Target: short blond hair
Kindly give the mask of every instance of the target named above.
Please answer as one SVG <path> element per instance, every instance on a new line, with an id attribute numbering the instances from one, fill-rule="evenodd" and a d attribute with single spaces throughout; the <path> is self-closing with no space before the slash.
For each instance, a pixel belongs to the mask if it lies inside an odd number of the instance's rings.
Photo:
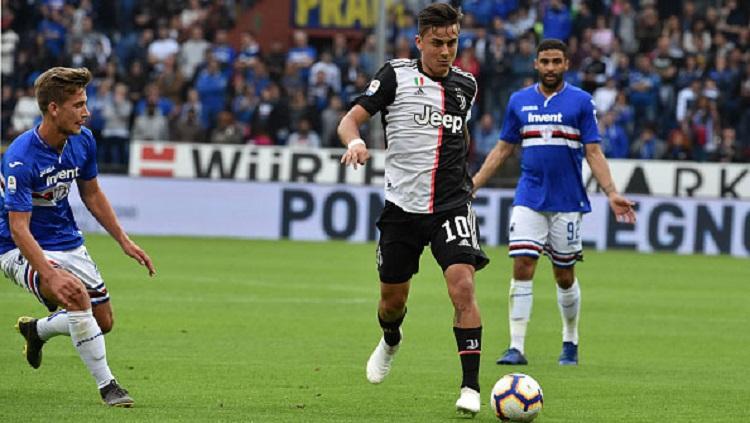
<path id="1" fill-rule="evenodd" d="M 48 105 L 53 102 L 60 104 L 64 103 L 69 97 L 88 85 L 92 79 L 92 74 L 86 67 L 78 68 L 54 67 L 44 72 L 36 79 L 34 84 L 35 96 L 42 114 L 46 114 Z"/>

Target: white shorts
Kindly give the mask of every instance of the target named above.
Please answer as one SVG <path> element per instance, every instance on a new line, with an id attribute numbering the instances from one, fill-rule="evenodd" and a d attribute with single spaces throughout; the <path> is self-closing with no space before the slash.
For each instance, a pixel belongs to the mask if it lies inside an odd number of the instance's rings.
<path id="1" fill-rule="evenodd" d="M 79 279 L 85 285 L 91 300 L 92 305 L 100 304 L 109 301 L 109 295 L 105 285 L 96 265 L 89 255 L 85 246 L 81 245 L 73 250 L 61 251 L 44 250 L 45 257 L 56 267 L 67 270 Z M 54 311 L 57 307 L 53 302 L 43 297 L 39 287 L 39 278 L 38 274 L 21 254 L 17 248 L 0 255 L 0 267 L 8 279 L 35 295 L 37 299 L 51 311 Z"/>
<path id="2" fill-rule="evenodd" d="M 538 212 L 523 206 L 514 206 L 511 214 L 509 230 L 509 253 L 510 257 L 523 256 L 537 258 L 542 254 L 547 254 L 554 266 L 561 267 L 572 267 L 578 260 L 582 260 L 582 247 L 581 230 L 582 212 Z"/>

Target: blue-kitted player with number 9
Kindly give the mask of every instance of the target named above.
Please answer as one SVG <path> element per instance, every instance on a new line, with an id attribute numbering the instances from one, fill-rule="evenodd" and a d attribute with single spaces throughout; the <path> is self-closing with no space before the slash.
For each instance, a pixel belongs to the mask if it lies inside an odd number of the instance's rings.
<path id="1" fill-rule="evenodd" d="M 583 214 L 591 211 L 582 176 L 582 161 L 585 157 L 597 182 L 601 185 L 618 220 L 627 223 L 635 223 L 633 203 L 617 193 L 607 162 L 602 152 L 592 97 L 584 91 L 564 82 L 563 75 L 568 68 L 567 46 L 561 41 L 548 38 L 539 44 L 534 66 L 539 75 L 539 83 L 517 91 L 510 98 L 500 139 L 473 179 L 475 190 L 484 185 L 519 143 L 522 147 L 521 174 L 516 191 L 509 229 L 509 254 L 514 260 L 509 296 L 510 348 L 498 359 L 497 364 L 516 365 L 527 364 L 524 349 L 525 335 L 533 303 L 532 282 L 538 257 L 544 253 L 551 259 L 557 287 L 557 298 L 563 324 L 563 343 L 559 365 L 578 365 L 578 324 L 581 298 L 580 289 L 574 270 L 575 263 L 582 258 L 581 221 Z"/>

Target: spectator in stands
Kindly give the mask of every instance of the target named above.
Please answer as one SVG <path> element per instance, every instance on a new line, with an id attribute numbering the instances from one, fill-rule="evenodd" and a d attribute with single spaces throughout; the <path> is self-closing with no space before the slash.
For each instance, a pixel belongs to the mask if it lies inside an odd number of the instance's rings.
<path id="1" fill-rule="evenodd" d="M 156 75 L 155 84 L 159 92 L 166 100 L 174 105 L 180 103 L 184 94 L 184 87 L 186 83 L 185 79 L 182 73 L 177 69 L 175 55 L 170 55 L 163 60 L 161 70 Z M 166 114 L 169 115 L 171 111 L 167 111 Z"/>
<path id="2" fill-rule="evenodd" d="M 207 56 L 207 67 L 198 74 L 195 84 L 195 87 L 199 95 L 202 106 L 202 113 L 201 120 L 204 127 L 211 128 L 215 127 L 216 116 L 224 107 L 226 99 L 226 93 L 228 85 L 228 78 L 226 74 L 222 72 L 220 63 L 213 54 Z"/>
<path id="3" fill-rule="evenodd" d="M 180 70 L 186 80 L 191 80 L 198 65 L 204 61 L 206 52 L 210 47 L 210 44 L 204 37 L 203 29 L 199 26 L 195 26 L 190 29 L 190 38 L 181 45 L 179 55 Z"/>
<path id="4" fill-rule="evenodd" d="M 327 148 L 338 148 L 340 145 L 336 131 L 338 124 L 345 113 L 343 102 L 339 96 L 331 96 L 328 107 L 321 113 L 321 146 Z"/>
<path id="5" fill-rule="evenodd" d="M 695 103 L 695 107 L 690 109 L 686 121 L 690 126 L 690 130 L 693 136 L 693 155 L 689 158 L 700 161 L 704 161 L 714 153 L 719 146 L 714 136 L 717 135 L 720 123 L 716 102 L 703 95 L 699 97 Z"/>
<path id="6" fill-rule="evenodd" d="M 320 112 L 327 107 L 329 98 L 335 94 L 335 90 L 328 82 L 326 73 L 323 71 L 318 71 L 314 76 L 314 82 L 311 83 L 308 89 L 308 102 L 315 107 L 318 112 Z"/>
<path id="7" fill-rule="evenodd" d="M 696 56 L 692 54 L 689 54 L 685 57 L 683 66 L 678 70 L 678 74 L 676 80 L 676 87 L 678 93 L 685 88 L 691 85 L 693 81 L 702 79 L 704 76 L 704 71 L 698 64 Z"/>
<path id="8" fill-rule="evenodd" d="M 68 53 L 63 60 L 63 65 L 69 67 L 77 68 L 81 67 L 85 67 L 91 70 L 95 70 L 98 68 L 98 64 L 94 59 L 83 54 L 83 42 L 79 39 L 75 39 L 70 42 L 71 45 Z"/>
<path id="9" fill-rule="evenodd" d="M 289 135 L 288 122 L 290 122 L 289 115 L 289 106 L 286 99 L 282 98 L 279 85 L 272 83 L 261 92 L 261 100 L 253 113 L 253 119 L 251 127 L 252 138 L 257 142 L 261 142 L 267 137 L 272 140 L 273 144 L 280 145 L 284 144 Z"/>
<path id="10" fill-rule="evenodd" d="M 602 150 L 607 158 L 625 159 L 629 157 L 630 149 L 630 144 L 629 139 L 625 130 L 616 120 L 616 115 L 614 111 L 610 111 L 603 114 L 599 121 L 599 129 L 602 139 Z"/>
<path id="11" fill-rule="evenodd" d="M 37 31 L 43 38 L 45 47 L 51 56 L 55 58 L 62 57 L 66 40 L 67 31 L 63 23 L 63 19 L 59 9 L 45 6 L 40 9 L 44 18 L 39 23 L 37 27 Z"/>
<path id="12" fill-rule="evenodd" d="M 177 110 L 174 103 L 168 98 L 162 95 L 159 85 L 156 83 L 150 83 L 145 89 L 145 96 L 137 102 L 134 111 L 136 115 L 142 114 L 146 109 L 148 103 L 154 103 L 161 112 L 161 114 L 169 119 Z"/>
<path id="13" fill-rule="evenodd" d="M 179 45 L 176 40 L 172 38 L 166 21 L 160 20 L 158 27 L 158 37 L 148 45 L 148 62 L 158 70 L 162 69 L 162 64 L 166 59 L 167 57 L 176 55 L 179 51 Z"/>
<path id="14" fill-rule="evenodd" d="M 253 113 L 259 101 L 259 99 L 255 92 L 255 87 L 251 84 L 244 84 L 239 92 L 233 96 L 231 107 L 232 111 L 239 122 L 245 125 L 249 125 L 252 121 Z"/>
<path id="15" fill-rule="evenodd" d="M 615 39 L 615 35 L 607 21 L 607 17 L 604 15 L 598 15 L 596 18 L 596 26 L 592 33 L 592 39 L 591 37 L 592 44 L 601 50 L 605 54 L 609 53 Z"/>
<path id="16" fill-rule="evenodd" d="M 177 142 L 201 143 L 205 141 L 205 132 L 200 122 L 199 114 L 195 108 L 189 108 L 175 121 L 170 130 L 170 140 Z"/>
<path id="17" fill-rule="evenodd" d="M 243 143 L 244 137 L 244 130 L 241 125 L 235 122 L 234 115 L 229 111 L 222 111 L 218 113 L 217 121 L 217 125 L 211 132 L 209 140 L 210 143 L 219 144 L 239 144 Z"/>
<path id="18" fill-rule="evenodd" d="M 325 82 L 336 92 L 341 92 L 341 74 L 339 69 L 333 62 L 333 57 L 330 51 L 326 50 L 321 53 L 319 61 L 312 65 L 310 72 L 309 84 L 313 86 L 316 82 L 315 79 L 321 71 L 325 76 Z"/>
<path id="19" fill-rule="evenodd" d="M 288 140 L 287 145 L 291 147 L 319 148 L 321 145 L 321 141 L 319 136 L 312 128 L 311 122 L 308 119 L 304 118 L 298 122 L 298 130 L 290 135 Z"/>
<path id="20" fill-rule="evenodd" d="M 301 89 L 295 89 L 290 92 L 289 113 L 289 126 L 290 132 L 297 131 L 299 122 L 303 119 L 307 119 L 312 122 L 319 113 L 315 106 L 309 103 L 306 93 Z"/>
<path id="21" fill-rule="evenodd" d="M 655 0 L 642 0 L 642 8 L 637 18 L 636 35 L 638 42 L 639 48 L 638 52 L 643 53 L 647 53 L 653 50 L 656 46 L 657 39 L 661 34 L 661 27 L 658 15 L 656 10 L 653 6 Z"/>
<path id="22" fill-rule="evenodd" d="M 631 157 L 637 159 L 646 159 L 648 160 L 661 159 L 664 155 L 666 148 L 664 141 L 658 138 L 652 125 L 647 125 L 642 130 L 639 136 L 633 143 L 631 147 L 630 154 Z"/>
<path id="23" fill-rule="evenodd" d="M 128 162 L 128 147 L 130 140 L 130 121 L 133 109 L 132 104 L 128 97 L 128 87 L 123 83 L 116 83 L 113 94 L 105 97 L 102 112 L 105 121 L 102 133 L 101 142 L 97 150 L 99 164 L 111 164 L 120 166 L 123 171 Z"/>
<path id="24" fill-rule="evenodd" d="M 183 30 L 187 29 L 191 27 L 195 28 L 199 28 L 202 23 L 206 18 L 207 10 L 202 8 L 199 0 L 189 0 L 186 8 L 184 8 L 180 14 L 180 23 Z"/>
<path id="25" fill-rule="evenodd" d="M 34 96 L 33 87 L 28 87 L 22 90 L 18 90 L 23 94 L 19 96 L 11 117 L 11 124 L 13 132 L 13 136 L 17 135 L 31 128 L 39 121 L 41 116 L 38 105 Z"/>
<path id="26" fill-rule="evenodd" d="M 131 64 L 129 69 L 127 81 L 130 89 L 129 93 L 131 101 L 135 102 L 140 100 L 144 94 L 149 81 L 149 76 L 144 68 L 144 63 L 135 59 Z"/>
<path id="27" fill-rule="evenodd" d="M 298 30 L 293 33 L 293 47 L 288 50 L 286 63 L 293 65 L 300 73 L 300 77 L 303 81 L 309 79 L 310 75 L 310 68 L 315 61 L 317 54 L 316 50 L 308 44 L 308 38 L 306 33 L 300 30 Z"/>
<path id="28" fill-rule="evenodd" d="M 681 161 L 686 160 L 691 160 L 693 155 L 691 142 L 684 124 L 672 130 L 669 134 L 667 144 L 667 148 L 663 157 L 664 159 Z"/>
<path id="29" fill-rule="evenodd" d="M 514 77 L 513 81 L 511 85 L 513 91 L 523 86 L 523 80 L 527 78 L 535 78 L 534 69 L 534 65 L 533 67 L 535 57 L 534 46 L 532 42 L 527 36 L 519 40 L 519 50 L 511 55 L 510 66 L 511 73 Z"/>
<path id="30" fill-rule="evenodd" d="M 735 129 L 731 127 L 725 127 L 722 131 L 721 139 L 717 150 L 712 158 L 712 161 L 723 162 L 737 162 L 741 161 L 741 153 L 736 135 Z"/>
<path id="31" fill-rule="evenodd" d="M 606 70 L 607 70 L 607 66 L 604 60 L 602 52 L 599 47 L 593 47 L 590 56 L 585 59 L 581 65 L 581 88 L 592 94 L 597 88 L 598 88 L 604 85 L 607 79 Z"/>
<path id="32" fill-rule="evenodd" d="M 247 31 L 243 31 L 240 40 L 240 46 L 237 58 L 237 62 L 241 67 L 246 68 L 253 66 L 260 58 L 261 51 L 260 46 L 253 33 Z"/>
<path id="33" fill-rule="evenodd" d="M 168 140 L 168 121 L 161 111 L 153 101 L 149 100 L 147 103 L 145 113 L 136 117 L 133 127 L 133 139 L 141 141 L 164 141 Z"/>
<path id="34" fill-rule="evenodd" d="M 220 63 L 222 70 L 226 71 L 232 67 L 237 57 L 237 52 L 229 43 L 227 29 L 218 29 L 215 34 L 213 44 L 210 49 L 213 57 Z"/>
<path id="35" fill-rule="evenodd" d="M 0 139 L 4 140 L 8 139 L 12 139 L 11 134 L 11 117 L 13 114 L 16 104 L 16 99 L 13 87 L 10 85 L 6 84 L 2 86 L 2 104 L 0 107 L 0 111 L 2 115 L 2 122 L 0 123 L 0 127 L 2 130 L 2 134 Z"/>
<path id="36" fill-rule="evenodd" d="M 82 44 L 82 53 L 87 59 L 94 60 L 100 63 L 108 60 L 112 53 L 112 46 L 109 38 L 104 33 L 97 31 L 94 27 L 94 22 L 91 16 L 84 15 L 81 19 L 81 30 L 78 35 L 71 37 L 74 40 L 80 40 Z"/>
<path id="37" fill-rule="evenodd" d="M 572 19 L 570 11 L 566 5 L 560 0 L 550 0 L 543 14 L 543 38 L 548 39 L 552 38 L 561 40 L 567 43 L 572 31 Z"/>
<path id="38" fill-rule="evenodd" d="M 500 132 L 491 113 L 484 113 L 471 134 L 473 139 L 469 173 L 473 175 L 477 172 L 489 153 L 495 146 L 499 140 Z"/>
<path id="39" fill-rule="evenodd" d="M 720 17 L 717 29 L 724 33 L 728 40 L 734 42 L 738 41 L 742 32 L 747 30 L 750 20 L 747 13 L 747 6 L 743 8 L 738 4 L 737 0 L 727 0 L 724 4 L 720 11 Z"/>
<path id="40" fill-rule="evenodd" d="M 609 78 L 604 85 L 595 90 L 592 97 L 595 104 L 597 112 L 601 115 L 611 110 L 614 106 L 618 91 L 615 79 L 613 78 Z"/>
<path id="41" fill-rule="evenodd" d="M 697 18 L 692 23 L 689 30 L 684 31 L 682 41 L 683 47 L 686 53 L 691 54 L 703 53 L 704 50 L 711 47 L 711 34 L 706 28 L 705 20 L 701 18 Z"/>
<path id="42" fill-rule="evenodd" d="M 651 63 L 646 55 L 641 54 L 637 56 L 636 61 L 637 68 L 630 74 L 629 89 L 630 93 L 629 98 L 635 112 L 635 122 L 636 126 L 642 126 L 644 122 L 655 122 L 658 110 L 658 95 L 660 87 L 660 81 L 659 77 L 652 69 Z"/>

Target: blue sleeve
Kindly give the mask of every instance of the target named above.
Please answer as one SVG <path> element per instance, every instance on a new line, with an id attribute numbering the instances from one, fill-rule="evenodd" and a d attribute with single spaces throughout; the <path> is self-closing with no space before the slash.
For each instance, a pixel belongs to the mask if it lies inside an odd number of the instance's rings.
<path id="1" fill-rule="evenodd" d="M 32 210 L 32 178 L 33 170 L 31 164 L 17 158 L 6 155 L 4 158 L 2 172 L 4 183 L 4 207 L 6 211 L 29 212 Z"/>
<path id="2" fill-rule="evenodd" d="M 521 130 L 523 124 L 515 112 L 516 96 L 512 95 L 506 109 L 505 117 L 503 122 L 503 126 L 500 135 L 500 139 L 512 144 L 518 144 L 522 141 Z"/>
<path id="3" fill-rule="evenodd" d="M 601 138 L 598 130 L 596 112 L 594 100 L 589 96 L 588 96 L 582 100 L 581 111 L 579 117 L 579 127 L 581 134 L 581 140 L 582 144 L 597 143 L 601 142 Z"/>
<path id="4" fill-rule="evenodd" d="M 98 174 L 97 159 L 97 150 L 96 141 L 90 130 L 86 129 L 82 131 L 82 135 L 84 135 L 86 141 L 85 146 L 85 160 L 79 174 L 79 179 L 88 180 L 95 178 Z"/>

